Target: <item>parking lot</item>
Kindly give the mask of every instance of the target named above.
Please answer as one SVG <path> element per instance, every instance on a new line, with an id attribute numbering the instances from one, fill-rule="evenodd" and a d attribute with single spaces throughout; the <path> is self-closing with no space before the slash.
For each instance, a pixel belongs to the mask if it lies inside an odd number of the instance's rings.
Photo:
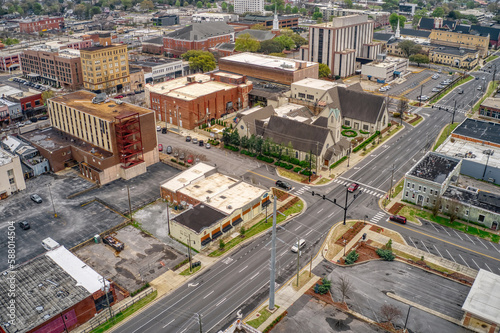
<path id="1" fill-rule="evenodd" d="M 12 81 L 21 85 L 23 85 L 29 88 L 35 89 L 41 91 L 41 92 L 44 91 L 50 90 L 50 88 L 41 84 L 33 82 L 30 81 L 22 78 L 13 78 Z"/>
<path id="2" fill-rule="evenodd" d="M 44 252 L 41 241 L 49 236 L 68 249 L 124 221 L 121 215 L 102 204 L 104 203 L 122 213 L 128 212 L 129 207 L 128 203 L 127 184 L 130 188 L 131 204 L 133 210 L 159 198 L 159 185 L 180 171 L 161 163 L 148 167 L 148 172 L 144 174 L 127 181 L 119 180 L 70 199 L 68 195 L 89 189 L 93 184 L 83 179 L 73 170 L 55 175 L 50 174 L 27 180 L 27 189 L 4 200 L 0 201 L 0 212 L 2 219 L 0 226 L 0 254 L 1 258 L 7 258 L 7 233 L 8 221 L 16 222 L 16 258 L 18 264 L 26 261 Z M 30 230 L 22 230 L 17 223 L 26 220 L 32 225 Z M 36 192 L 44 201 L 40 204 L 33 202 L 29 196 Z M 1 260 L 0 265 L 0 271 L 7 269 L 7 260 Z M 56 211 L 57 218 L 53 216 Z"/>
<path id="3" fill-rule="evenodd" d="M 102 242 L 98 244 L 92 243 L 76 251 L 77 256 L 103 276 L 116 282 L 130 292 L 134 291 L 141 287 L 145 282 L 149 282 L 184 260 L 186 258 L 186 254 L 181 253 L 132 226 L 128 226 L 120 230 L 113 236 L 125 244 L 124 248 L 121 252 L 117 252 L 109 246 L 103 244 Z"/>

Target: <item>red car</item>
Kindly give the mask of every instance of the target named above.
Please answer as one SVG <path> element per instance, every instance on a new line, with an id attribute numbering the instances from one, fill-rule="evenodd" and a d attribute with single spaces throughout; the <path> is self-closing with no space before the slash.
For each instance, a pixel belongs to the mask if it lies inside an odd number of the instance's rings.
<path id="1" fill-rule="evenodd" d="M 158 146 L 159 151 L 163 151 L 163 146 L 164 145 L 160 144 Z"/>
<path id="2" fill-rule="evenodd" d="M 187 163 L 192 164 L 194 160 L 193 156 L 189 155 L 191 156 L 188 156 L 187 161 Z"/>
<path id="3" fill-rule="evenodd" d="M 393 221 L 403 224 L 406 224 L 406 217 L 398 215 L 392 215 L 391 217 L 390 215 L 390 220 Z"/>
<path id="4" fill-rule="evenodd" d="M 123 95 L 119 95 L 113 98 L 117 99 L 121 99 L 125 97 Z"/>
<path id="5" fill-rule="evenodd" d="M 352 192 L 356 191 L 359 187 L 359 184 L 355 183 L 353 183 L 349 186 L 348 191 L 352 193 Z"/>

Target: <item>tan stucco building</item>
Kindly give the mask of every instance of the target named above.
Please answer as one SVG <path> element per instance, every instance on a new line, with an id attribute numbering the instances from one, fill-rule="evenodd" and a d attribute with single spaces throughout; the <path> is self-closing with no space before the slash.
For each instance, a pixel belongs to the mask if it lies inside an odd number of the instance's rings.
<path id="1" fill-rule="evenodd" d="M 6 198 L 12 194 L 18 191 L 26 189 L 26 187 L 22 169 L 20 159 L 18 155 L 12 154 L 0 148 L 0 200 Z"/>
<path id="2" fill-rule="evenodd" d="M 432 44 L 436 44 L 456 47 L 460 47 L 470 49 L 474 49 L 479 51 L 479 55 L 484 58 L 488 55 L 488 49 L 490 40 L 489 36 L 480 36 L 468 34 L 464 34 L 456 32 L 445 31 L 439 30 L 432 30 L 429 38 Z"/>

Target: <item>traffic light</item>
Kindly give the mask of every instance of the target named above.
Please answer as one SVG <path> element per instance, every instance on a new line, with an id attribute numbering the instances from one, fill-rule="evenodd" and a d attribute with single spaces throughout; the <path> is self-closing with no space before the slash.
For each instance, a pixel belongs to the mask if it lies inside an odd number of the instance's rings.
<path id="1" fill-rule="evenodd" d="M 326 197 L 325 196 L 324 194 L 322 197 L 322 198 L 324 201 Z"/>
<path id="2" fill-rule="evenodd" d="M 312 196 L 316 195 L 315 194 L 314 190 L 313 192 L 312 190 Z"/>
<path id="3" fill-rule="evenodd" d="M 367 235 L 365 232 L 362 236 L 362 239 L 363 241 L 366 240 Z"/>

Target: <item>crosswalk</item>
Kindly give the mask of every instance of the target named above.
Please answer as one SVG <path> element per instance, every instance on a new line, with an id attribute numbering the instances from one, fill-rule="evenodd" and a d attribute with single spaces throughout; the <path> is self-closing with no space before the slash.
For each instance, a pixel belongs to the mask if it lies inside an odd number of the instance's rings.
<path id="1" fill-rule="evenodd" d="M 381 193 L 381 191 L 374 190 L 364 187 L 361 184 L 360 187 L 359 186 L 358 191 L 371 195 L 372 195 L 379 198 L 383 198 L 384 196 L 385 195 Z M 346 186 L 350 185 L 352 182 L 342 180 L 337 178 L 333 181 L 336 183 Z"/>
<path id="2" fill-rule="evenodd" d="M 385 216 L 386 214 L 382 212 L 378 212 L 377 214 L 373 216 L 370 220 L 371 223 L 377 224 L 381 218 L 382 219 L 386 217 Z"/>
<path id="3" fill-rule="evenodd" d="M 451 112 L 453 111 L 453 107 L 446 105 L 435 104 L 434 107 L 435 108 L 439 109 L 440 106 L 443 109 L 447 110 Z M 464 113 L 464 114 L 468 112 L 469 110 L 470 109 L 458 108 L 457 107 L 456 112 L 460 113 Z"/>
<path id="4" fill-rule="evenodd" d="M 302 195 L 305 192 L 310 192 L 310 186 L 303 186 L 303 187 L 296 189 L 295 187 L 294 189 L 291 193 L 298 196 Z"/>

